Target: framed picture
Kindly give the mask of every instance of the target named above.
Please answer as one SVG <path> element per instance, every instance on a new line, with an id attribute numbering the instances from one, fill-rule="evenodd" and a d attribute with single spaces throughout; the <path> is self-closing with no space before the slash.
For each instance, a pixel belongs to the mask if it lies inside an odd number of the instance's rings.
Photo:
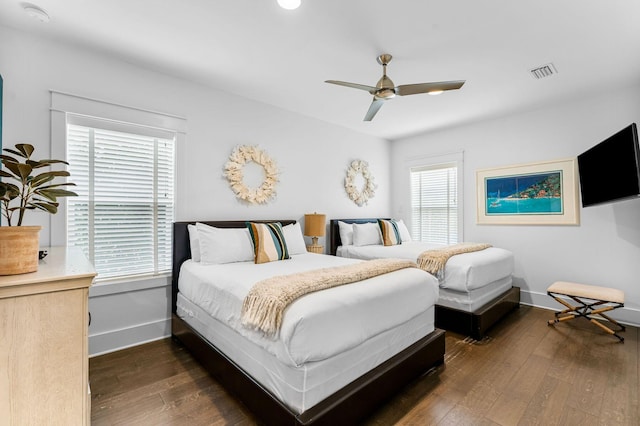
<path id="1" fill-rule="evenodd" d="M 477 224 L 556 225 L 579 225 L 579 211 L 577 165 L 576 158 L 516 165 L 489 169 L 484 169 L 476 171 L 477 197 Z"/>

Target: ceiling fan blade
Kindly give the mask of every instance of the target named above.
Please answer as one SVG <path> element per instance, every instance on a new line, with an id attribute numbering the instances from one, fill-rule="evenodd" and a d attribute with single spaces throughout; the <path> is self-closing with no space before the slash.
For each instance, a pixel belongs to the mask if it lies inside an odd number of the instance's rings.
<path id="1" fill-rule="evenodd" d="M 339 85 L 358 89 L 367 91 L 372 95 L 376 93 L 377 88 L 372 86 L 346 82 L 333 80 L 326 80 L 325 82 L 327 83 Z"/>
<path id="2" fill-rule="evenodd" d="M 425 83 L 402 85 L 395 87 L 396 95 L 403 96 L 423 93 L 443 91 L 460 89 L 466 81 L 464 79 L 459 81 L 453 81 L 437 82 Z"/>
<path id="3" fill-rule="evenodd" d="M 384 101 L 379 99 L 374 98 L 363 120 L 364 121 L 371 121 L 377 113 L 381 107 L 383 105 Z"/>

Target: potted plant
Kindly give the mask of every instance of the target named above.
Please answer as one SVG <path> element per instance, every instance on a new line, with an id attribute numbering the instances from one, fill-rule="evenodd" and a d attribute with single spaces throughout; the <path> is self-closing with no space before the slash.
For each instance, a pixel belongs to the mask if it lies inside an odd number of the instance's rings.
<path id="1" fill-rule="evenodd" d="M 39 238 L 40 226 L 22 226 L 23 220 L 27 210 L 42 210 L 52 214 L 56 214 L 59 204 L 56 198 L 78 195 L 62 187 L 76 185 L 68 182 L 60 183 L 51 182 L 57 177 L 65 177 L 70 175 L 67 170 L 38 172 L 36 170 L 56 164 L 69 164 L 65 161 L 48 159 L 35 161 L 31 157 L 35 148 L 29 144 L 16 144 L 14 149 L 6 148 L 2 150 L 12 155 L 0 155 L 0 161 L 4 167 L 0 172 L 2 179 L 0 183 L 0 209 L 7 226 L 0 227 L 0 275 L 10 275 L 37 271 L 38 264 Z"/>

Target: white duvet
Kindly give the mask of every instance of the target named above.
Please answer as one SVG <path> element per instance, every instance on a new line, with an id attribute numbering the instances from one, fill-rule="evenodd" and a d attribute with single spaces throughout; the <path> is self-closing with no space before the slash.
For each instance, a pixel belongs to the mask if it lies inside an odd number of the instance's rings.
<path id="1" fill-rule="evenodd" d="M 457 291 L 466 292 L 483 287 L 493 282 L 509 276 L 513 273 L 514 264 L 513 255 L 509 250 L 493 247 L 484 250 L 452 256 L 447 262 L 444 272 L 444 276 L 440 283 L 440 287 Z M 391 246 L 376 245 L 358 246 L 351 245 L 338 247 L 337 255 L 346 258 L 362 259 L 367 260 L 383 258 L 396 258 L 417 260 L 419 254 L 426 250 L 447 247 L 443 245 L 420 242 L 403 242 L 402 244 Z"/>
<path id="2" fill-rule="evenodd" d="M 406 322 L 433 306 L 438 298 L 438 282 L 433 276 L 417 268 L 408 268 L 351 284 L 336 287 L 306 295 L 297 300 L 286 309 L 280 333 L 273 339 L 266 338 L 258 332 L 243 327 L 240 318 L 243 299 L 255 283 L 266 278 L 310 270 L 353 263 L 357 260 L 314 254 L 300 254 L 286 260 L 256 265 L 251 262 L 244 262 L 214 265 L 205 265 L 189 260 L 182 265 L 178 284 L 180 293 L 220 321 L 224 322 L 241 334 L 252 340 L 287 364 L 297 366 L 310 362 L 323 360 L 354 347 L 372 337 Z"/>

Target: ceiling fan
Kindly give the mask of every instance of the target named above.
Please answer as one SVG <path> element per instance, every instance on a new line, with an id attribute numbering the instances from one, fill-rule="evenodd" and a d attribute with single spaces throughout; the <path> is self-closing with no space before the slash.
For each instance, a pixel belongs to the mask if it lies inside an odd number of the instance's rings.
<path id="1" fill-rule="evenodd" d="M 361 84 L 332 80 L 327 80 L 324 82 L 339 85 L 359 89 L 367 91 L 374 96 L 371 104 L 365 116 L 363 121 L 371 121 L 382 106 L 384 101 L 392 98 L 396 96 L 403 96 L 424 93 L 435 95 L 447 90 L 455 90 L 461 88 L 466 80 L 423 83 L 403 85 L 395 86 L 392 80 L 386 74 L 386 67 L 393 57 L 389 54 L 383 54 L 377 57 L 377 62 L 383 66 L 383 75 L 377 83 L 375 87 Z"/>

